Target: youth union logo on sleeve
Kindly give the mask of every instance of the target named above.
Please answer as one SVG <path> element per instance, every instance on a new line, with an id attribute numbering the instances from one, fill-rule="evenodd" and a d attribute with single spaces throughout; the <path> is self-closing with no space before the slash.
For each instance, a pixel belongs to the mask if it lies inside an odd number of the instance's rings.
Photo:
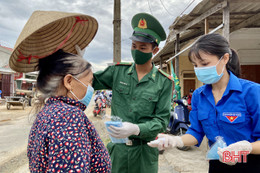
<path id="1" fill-rule="evenodd" d="M 239 117 L 241 117 L 241 113 L 239 112 L 223 112 L 223 116 L 224 116 L 232 123 Z"/>

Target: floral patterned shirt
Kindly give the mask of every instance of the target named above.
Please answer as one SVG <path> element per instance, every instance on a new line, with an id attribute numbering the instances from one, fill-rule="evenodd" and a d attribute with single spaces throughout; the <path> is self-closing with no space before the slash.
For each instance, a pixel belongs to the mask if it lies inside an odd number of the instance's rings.
<path id="1" fill-rule="evenodd" d="M 53 172 L 57 173 L 62 172 L 71 173 L 82 172 L 91 173 L 89 172 L 107 173 L 111 172 L 111 161 L 108 153 L 96 130 L 83 111 L 86 109 L 86 106 L 79 102 L 69 98 L 61 96 L 49 98 L 42 110 L 38 114 L 30 132 L 27 151 L 27 155 L 29 159 L 29 168 L 31 172 Z"/>

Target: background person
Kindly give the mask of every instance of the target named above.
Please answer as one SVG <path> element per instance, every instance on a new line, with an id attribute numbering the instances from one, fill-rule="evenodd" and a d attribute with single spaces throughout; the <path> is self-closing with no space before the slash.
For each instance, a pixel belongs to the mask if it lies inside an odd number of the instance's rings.
<path id="1" fill-rule="evenodd" d="M 239 78 L 240 70 L 239 60 L 235 51 L 231 50 L 226 39 L 218 34 L 210 34 L 201 37 L 191 48 L 189 54 L 189 58 L 193 65 L 198 80 L 206 84 L 194 91 L 192 99 L 192 110 L 190 113 L 190 119 L 191 125 L 185 135 L 181 137 L 172 136 L 161 134 L 157 136 L 160 138 L 165 138 L 165 141 L 161 140 L 158 144 L 148 144 L 153 147 L 158 147 L 162 149 L 179 146 L 178 147 L 195 145 L 199 146 L 204 136 L 208 138 L 210 147 L 215 141 L 216 136 L 222 136 L 227 143 L 228 147 L 218 150 L 220 160 L 209 160 L 209 173 L 230 172 L 245 172 L 256 173 L 260 172 L 260 98 L 260 85 L 250 81 Z M 223 151 L 247 151 L 250 153 L 247 158 L 247 163 L 228 162 L 223 162 Z"/>
<path id="2" fill-rule="evenodd" d="M 191 106 L 192 95 L 194 91 L 195 90 L 191 89 L 190 90 L 187 101 L 189 106 L 190 104 Z"/>

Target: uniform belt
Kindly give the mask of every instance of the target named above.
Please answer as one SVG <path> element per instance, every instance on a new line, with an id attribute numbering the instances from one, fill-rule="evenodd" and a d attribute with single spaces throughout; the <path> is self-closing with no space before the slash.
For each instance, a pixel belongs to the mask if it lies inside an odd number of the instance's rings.
<path id="1" fill-rule="evenodd" d="M 146 141 L 139 139 L 129 139 L 127 143 L 125 144 L 128 146 L 135 146 L 140 145 L 147 144 L 147 141 Z"/>

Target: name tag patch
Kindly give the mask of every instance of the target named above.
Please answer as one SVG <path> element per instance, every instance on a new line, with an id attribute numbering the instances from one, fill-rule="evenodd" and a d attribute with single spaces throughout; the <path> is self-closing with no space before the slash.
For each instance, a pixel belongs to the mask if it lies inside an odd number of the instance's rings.
<path id="1" fill-rule="evenodd" d="M 239 112 L 223 112 L 222 116 L 223 115 L 225 117 L 232 123 L 237 119 L 240 117 L 241 117 L 241 113 Z"/>
<path id="2" fill-rule="evenodd" d="M 120 84 L 127 86 L 128 86 L 128 84 L 124 82 L 120 81 Z"/>

